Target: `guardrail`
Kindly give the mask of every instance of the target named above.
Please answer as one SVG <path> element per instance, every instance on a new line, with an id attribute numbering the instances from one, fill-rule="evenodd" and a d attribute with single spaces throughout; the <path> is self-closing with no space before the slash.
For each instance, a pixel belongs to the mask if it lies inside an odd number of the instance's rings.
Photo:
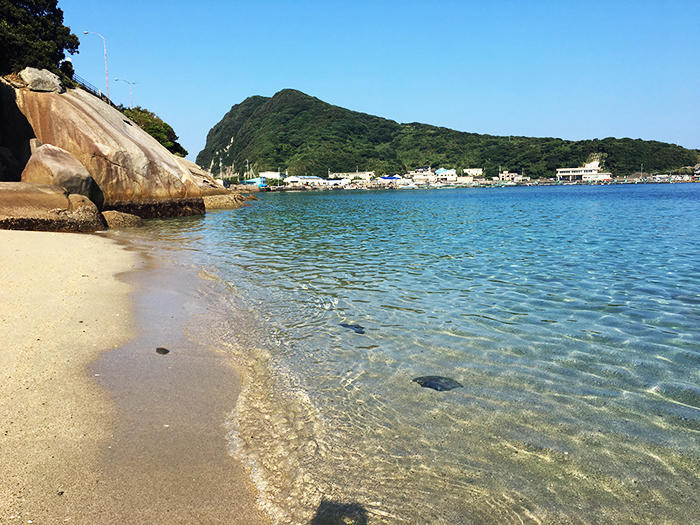
<path id="1" fill-rule="evenodd" d="M 98 97 L 111 106 L 116 107 L 116 105 L 109 99 L 106 96 L 101 90 L 83 78 L 78 75 L 74 73 L 72 79 L 80 87 Z"/>

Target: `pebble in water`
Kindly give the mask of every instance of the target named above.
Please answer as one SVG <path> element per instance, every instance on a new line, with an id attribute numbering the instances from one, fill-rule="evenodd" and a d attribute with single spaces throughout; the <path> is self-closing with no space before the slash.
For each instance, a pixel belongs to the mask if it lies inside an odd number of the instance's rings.
<path id="1" fill-rule="evenodd" d="M 167 348 L 161 347 L 157 347 L 155 352 L 161 355 L 165 355 L 169 353 L 170 352 Z"/>
<path id="2" fill-rule="evenodd" d="M 433 389 L 439 391 L 448 391 L 457 388 L 463 387 L 463 385 L 455 380 L 447 377 L 439 376 L 422 376 L 413 379 L 412 381 L 418 383 L 421 387 Z"/>
<path id="3" fill-rule="evenodd" d="M 340 326 L 346 328 L 352 329 L 355 333 L 362 334 L 366 333 L 365 332 L 364 327 L 358 324 L 339 323 Z"/>

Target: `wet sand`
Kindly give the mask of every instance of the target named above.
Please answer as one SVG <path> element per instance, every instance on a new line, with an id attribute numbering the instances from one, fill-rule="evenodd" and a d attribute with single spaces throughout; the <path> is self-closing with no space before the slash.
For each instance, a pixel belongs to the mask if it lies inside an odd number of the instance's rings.
<path id="1" fill-rule="evenodd" d="M 199 309 L 192 276 L 162 274 L 136 254 L 101 236 L 51 233 L 0 231 L 0 490 L 0 522 L 65 523 L 261 523 L 267 520 L 254 503 L 254 490 L 242 466 L 228 456 L 224 423 L 238 396 L 239 378 L 226 359 L 213 348 L 188 342 L 183 327 Z M 156 346 L 168 347 L 170 354 L 156 354 Z M 139 267 L 140 271 L 116 277 Z"/>

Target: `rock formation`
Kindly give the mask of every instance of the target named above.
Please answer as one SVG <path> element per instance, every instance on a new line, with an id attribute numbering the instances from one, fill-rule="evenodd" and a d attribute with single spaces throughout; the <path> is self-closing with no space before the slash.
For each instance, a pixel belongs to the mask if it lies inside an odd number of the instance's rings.
<path id="1" fill-rule="evenodd" d="M 134 227 L 143 225 L 143 220 L 139 217 L 134 215 L 113 210 L 103 211 L 102 214 L 107 224 L 110 229 L 116 229 Z"/>
<path id="2" fill-rule="evenodd" d="M 58 76 L 51 72 L 46 70 L 41 70 L 31 67 L 27 67 L 18 74 L 20 78 L 27 86 L 31 91 L 46 92 L 54 92 L 59 93 L 65 91 Z"/>
<path id="3" fill-rule="evenodd" d="M 7 229 L 39 230 L 48 231 L 70 231 L 89 232 L 105 229 L 106 225 L 96 206 L 83 195 L 70 194 L 63 188 L 51 185 L 16 182 L 0 182 L 0 228 Z"/>
<path id="4" fill-rule="evenodd" d="M 69 193 L 84 195 L 99 207 L 103 205 L 103 196 L 100 189 L 85 167 L 66 150 L 49 144 L 45 144 L 40 146 L 34 151 L 22 173 L 21 178 L 23 182 L 53 185 L 64 187 Z"/>
<path id="5" fill-rule="evenodd" d="M 71 229 L 71 224 L 80 231 L 90 231 L 104 226 L 103 220 L 88 219 L 91 199 L 100 210 L 126 212 L 142 218 L 203 214 L 206 209 L 202 197 L 222 195 L 227 207 L 234 207 L 240 204 L 238 197 L 233 197 L 206 172 L 190 161 L 175 156 L 152 137 L 115 108 L 83 89 L 64 90 L 57 76 L 49 72 L 28 68 L 19 73 L 0 79 L 0 181 L 21 181 L 25 183 L 14 188 L 3 185 L 0 189 L 0 227 L 17 227 L 22 224 L 40 229 Z M 77 221 L 69 218 L 77 215 L 86 217 Z M 15 206 L 11 199 L 19 199 Z"/>
<path id="6" fill-rule="evenodd" d="M 27 86 L 15 88 L 16 106 L 26 120 L 38 141 L 66 150 L 83 167 L 96 183 L 103 196 L 102 209 L 126 211 L 143 217 L 182 215 L 204 213 L 202 195 L 226 193 L 209 175 L 193 163 L 174 156 L 151 136 L 117 110 L 83 89 L 73 89 L 63 92 L 51 83 L 51 78 L 41 72 L 25 70 L 17 78 L 13 77 L 13 86 L 19 86 L 23 80 Z"/>

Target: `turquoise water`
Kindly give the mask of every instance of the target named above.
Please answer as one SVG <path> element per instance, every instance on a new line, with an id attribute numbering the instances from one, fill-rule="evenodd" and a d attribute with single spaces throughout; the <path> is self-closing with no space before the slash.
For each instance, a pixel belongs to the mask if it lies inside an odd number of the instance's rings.
<path id="1" fill-rule="evenodd" d="M 211 277 L 202 293 L 209 305 L 209 317 L 194 323 L 193 335 L 210 337 L 236 360 L 245 373 L 244 393 L 230 420 L 231 453 L 249 465 L 263 507 L 279 522 L 308 522 L 322 501 L 359 522 L 366 516 L 370 523 L 512 523 L 699 522 L 700 451 L 700 185 L 661 185 L 266 194 L 245 209 L 210 213 L 205 218 L 151 221 L 149 234 L 156 241 L 186 249 L 187 257 Z M 464 386 L 444 393 L 422 388 L 411 379 L 425 375 L 449 376 Z M 342 327 L 340 323 L 362 325 L 364 334 Z"/>

